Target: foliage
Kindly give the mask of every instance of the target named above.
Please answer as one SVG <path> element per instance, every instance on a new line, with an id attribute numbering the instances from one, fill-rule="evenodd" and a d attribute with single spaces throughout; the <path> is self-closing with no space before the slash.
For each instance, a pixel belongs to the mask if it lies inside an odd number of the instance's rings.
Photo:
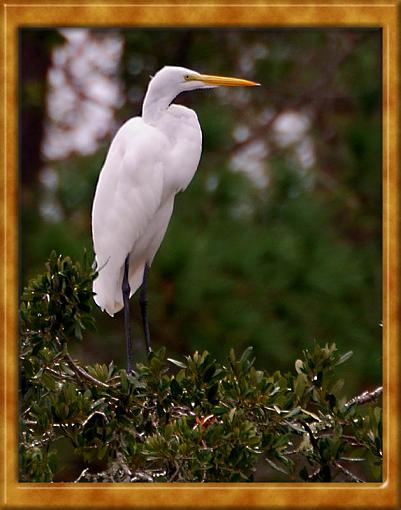
<path id="1" fill-rule="evenodd" d="M 249 346 L 239 358 L 232 349 L 224 363 L 217 362 L 207 351 L 186 356 L 183 362 L 168 358 L 164 347 L 151 354 L 147 362 L 136 366 L 135 373 L 129 374 L 112 363 L 85 365 L 72 358 L 68 349 L 70 342 L 82 340 L 82 331 L 93 326 L 91 304 L 91 282 L 96 273 L 84 262 L 82 266 L 52 252 L 45 273 L 31 282 L 22 295 L 21 314 L 21 424 L 20 481 L 51 482 L 65 460 L 56 450 L 60 438 L 68 439 L 74 450 L 75 457 L 83 469 L 77 481 L 148 482 L 208 482 L 215 481 L 238 482 L 253 481 L 261 460 L 269 470 L 263 480 L 339 481 L 380 480 L 382 455 L 381 445 L 382 425 L 381 408 L 367 403 L 370 398 L 359 397 L 348 402 L 340 396 L 343 382 L 336 374 L 336 367 L 348 360 L 352 353 L 339 354 L 334 343 L 305 349 L 301 358 L 295 361 L 295 370 L 284 374 L 278 371 L 271 374 L 255 369 L 253 351 Z"/>

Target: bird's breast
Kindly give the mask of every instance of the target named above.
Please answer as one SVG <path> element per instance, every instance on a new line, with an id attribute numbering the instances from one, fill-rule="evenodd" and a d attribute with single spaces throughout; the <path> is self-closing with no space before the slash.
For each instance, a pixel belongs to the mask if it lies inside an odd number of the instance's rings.
<path id="1" fill-rule="evenodd" d="M 161 119 L 160 128 L 169 140 L 170 146 L 168 157 L 168 164 L 166 164 L 164 172 L 164 185 L 166 190 L 175 193 L 185 189 L 191 181 L 197 169 L 200 159 L 202 147 L 202 135 L 200 126 L 195 112 L 189 109 L 179 105 L 171 105 L 168 110 L 166 115 Z"/>

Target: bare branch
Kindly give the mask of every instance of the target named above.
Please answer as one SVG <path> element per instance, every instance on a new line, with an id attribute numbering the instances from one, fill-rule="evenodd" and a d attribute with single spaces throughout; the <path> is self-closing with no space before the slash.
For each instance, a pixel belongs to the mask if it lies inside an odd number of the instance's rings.
<path id="1" fill-rule="evenodd" d="M 360 483 L 364 483 L 364 480 L 363 480 L 359 478 L 346 468 L 343 466 L 337 461 L 335 461 L 334 464 L 338 469 L 342 472 L 354 482 Z"/>
<path id="2" fill-rule="evenodd" d="M 369 403 L 378 399 L 383 393 L 383 387 L 381 386 L 370 392 L 366 391 L 359 395 L 346 402 L 345 407 L 349 407 L 353 405 L 360 405 L 364 404 Z"/>
<path id="3" fill-rule="evenodd" d="M 76 373 L 77 375 L 82 377 L 86 379 L 96 385 L 104 388 L 107 389 L 109 388 L 109 385 L 100 381 L 88 373 L 82 368 L 75 364 L 75 363 L 68 352 L 66 352 L 65 355 L 70 366 Z"/>

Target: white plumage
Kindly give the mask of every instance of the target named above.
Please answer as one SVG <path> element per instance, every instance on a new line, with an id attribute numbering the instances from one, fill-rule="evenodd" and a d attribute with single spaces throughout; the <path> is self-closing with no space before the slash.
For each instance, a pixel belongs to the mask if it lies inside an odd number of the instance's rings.
<path id="1" fill-rule="evenodd" d="M 225 85 L 257 85 L 251 81 L 203 75 L 187 69 L 178 67 L 164 67 L 151 79 L 144 102 L 142 116 L 130 119 L 117 132 L 112 142 L 98 181 L 92 211 L 92 232 L 98 275 L 94 282 L 95 301 L 101 309 L 112 315 L 123 308 L 122 284 L 125 259 L 129 255 L 129 275 L 130 297 L 141 286 L 145 263 L 150 266 L 165 234 L 173 210 L 175 194 L 186 188 L 195 174 L 201 156 L 202 136 L 196 113 L 186 107 L 170 104 L 181 91 Z"/>

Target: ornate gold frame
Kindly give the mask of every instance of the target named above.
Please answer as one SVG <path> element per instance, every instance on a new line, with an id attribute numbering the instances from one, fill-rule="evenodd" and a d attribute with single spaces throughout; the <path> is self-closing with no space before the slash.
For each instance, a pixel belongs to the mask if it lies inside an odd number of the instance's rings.
<path id="1" fill-rule="evenodd" d="M 1 354 L 1 401 L 0 405 L 1 449 L 0 471 L 1 481 L 1 506 L 5 508 L 127 507 L 132 508 L 263 508 L 271 507 L 306 508 L 314 507 L 399 508 L 400 502 L 397 484 L 400 470 L 399 445 L 399 378 L 398 313 L 399 278 L 398 265 L 399 235 L 398 231 L 399 211 L 398 178 L 399 134 L 398 118 L 399 106 L 399 79 L 398 29 L 400 5 L 396 0 L 332 1 L 273 0 L 268 3 L 256 0 L 245 3 L 239 0 L 223 1 L 190 0 L 184 3 L 120 0 L 88 0 L 84 3 L 73 0 L 49 1 L 41 0 L 9 1 L 3 4 L 2 20 L 3 40 L 3 140 L 4 156 L 2 160 L 0 177 L 3 187 L 1 215 L 2 262 L 0 266 L 2 289 L 0 296 L 2 337 Z M 381 27 L 383 36 L 383 306 L 384 416 L 384 483 L 350 484 L 316 484 L 288 483 L 218 484 L 30 484 L 17 482 L 17 412 L 18 408 L 17 341 L 17 271 L 18 207 L 17 196 L 18 182 L 17 159 L 17 28 L 24 26 L 78 26 L 218 26 L 284 27 Z"/>

